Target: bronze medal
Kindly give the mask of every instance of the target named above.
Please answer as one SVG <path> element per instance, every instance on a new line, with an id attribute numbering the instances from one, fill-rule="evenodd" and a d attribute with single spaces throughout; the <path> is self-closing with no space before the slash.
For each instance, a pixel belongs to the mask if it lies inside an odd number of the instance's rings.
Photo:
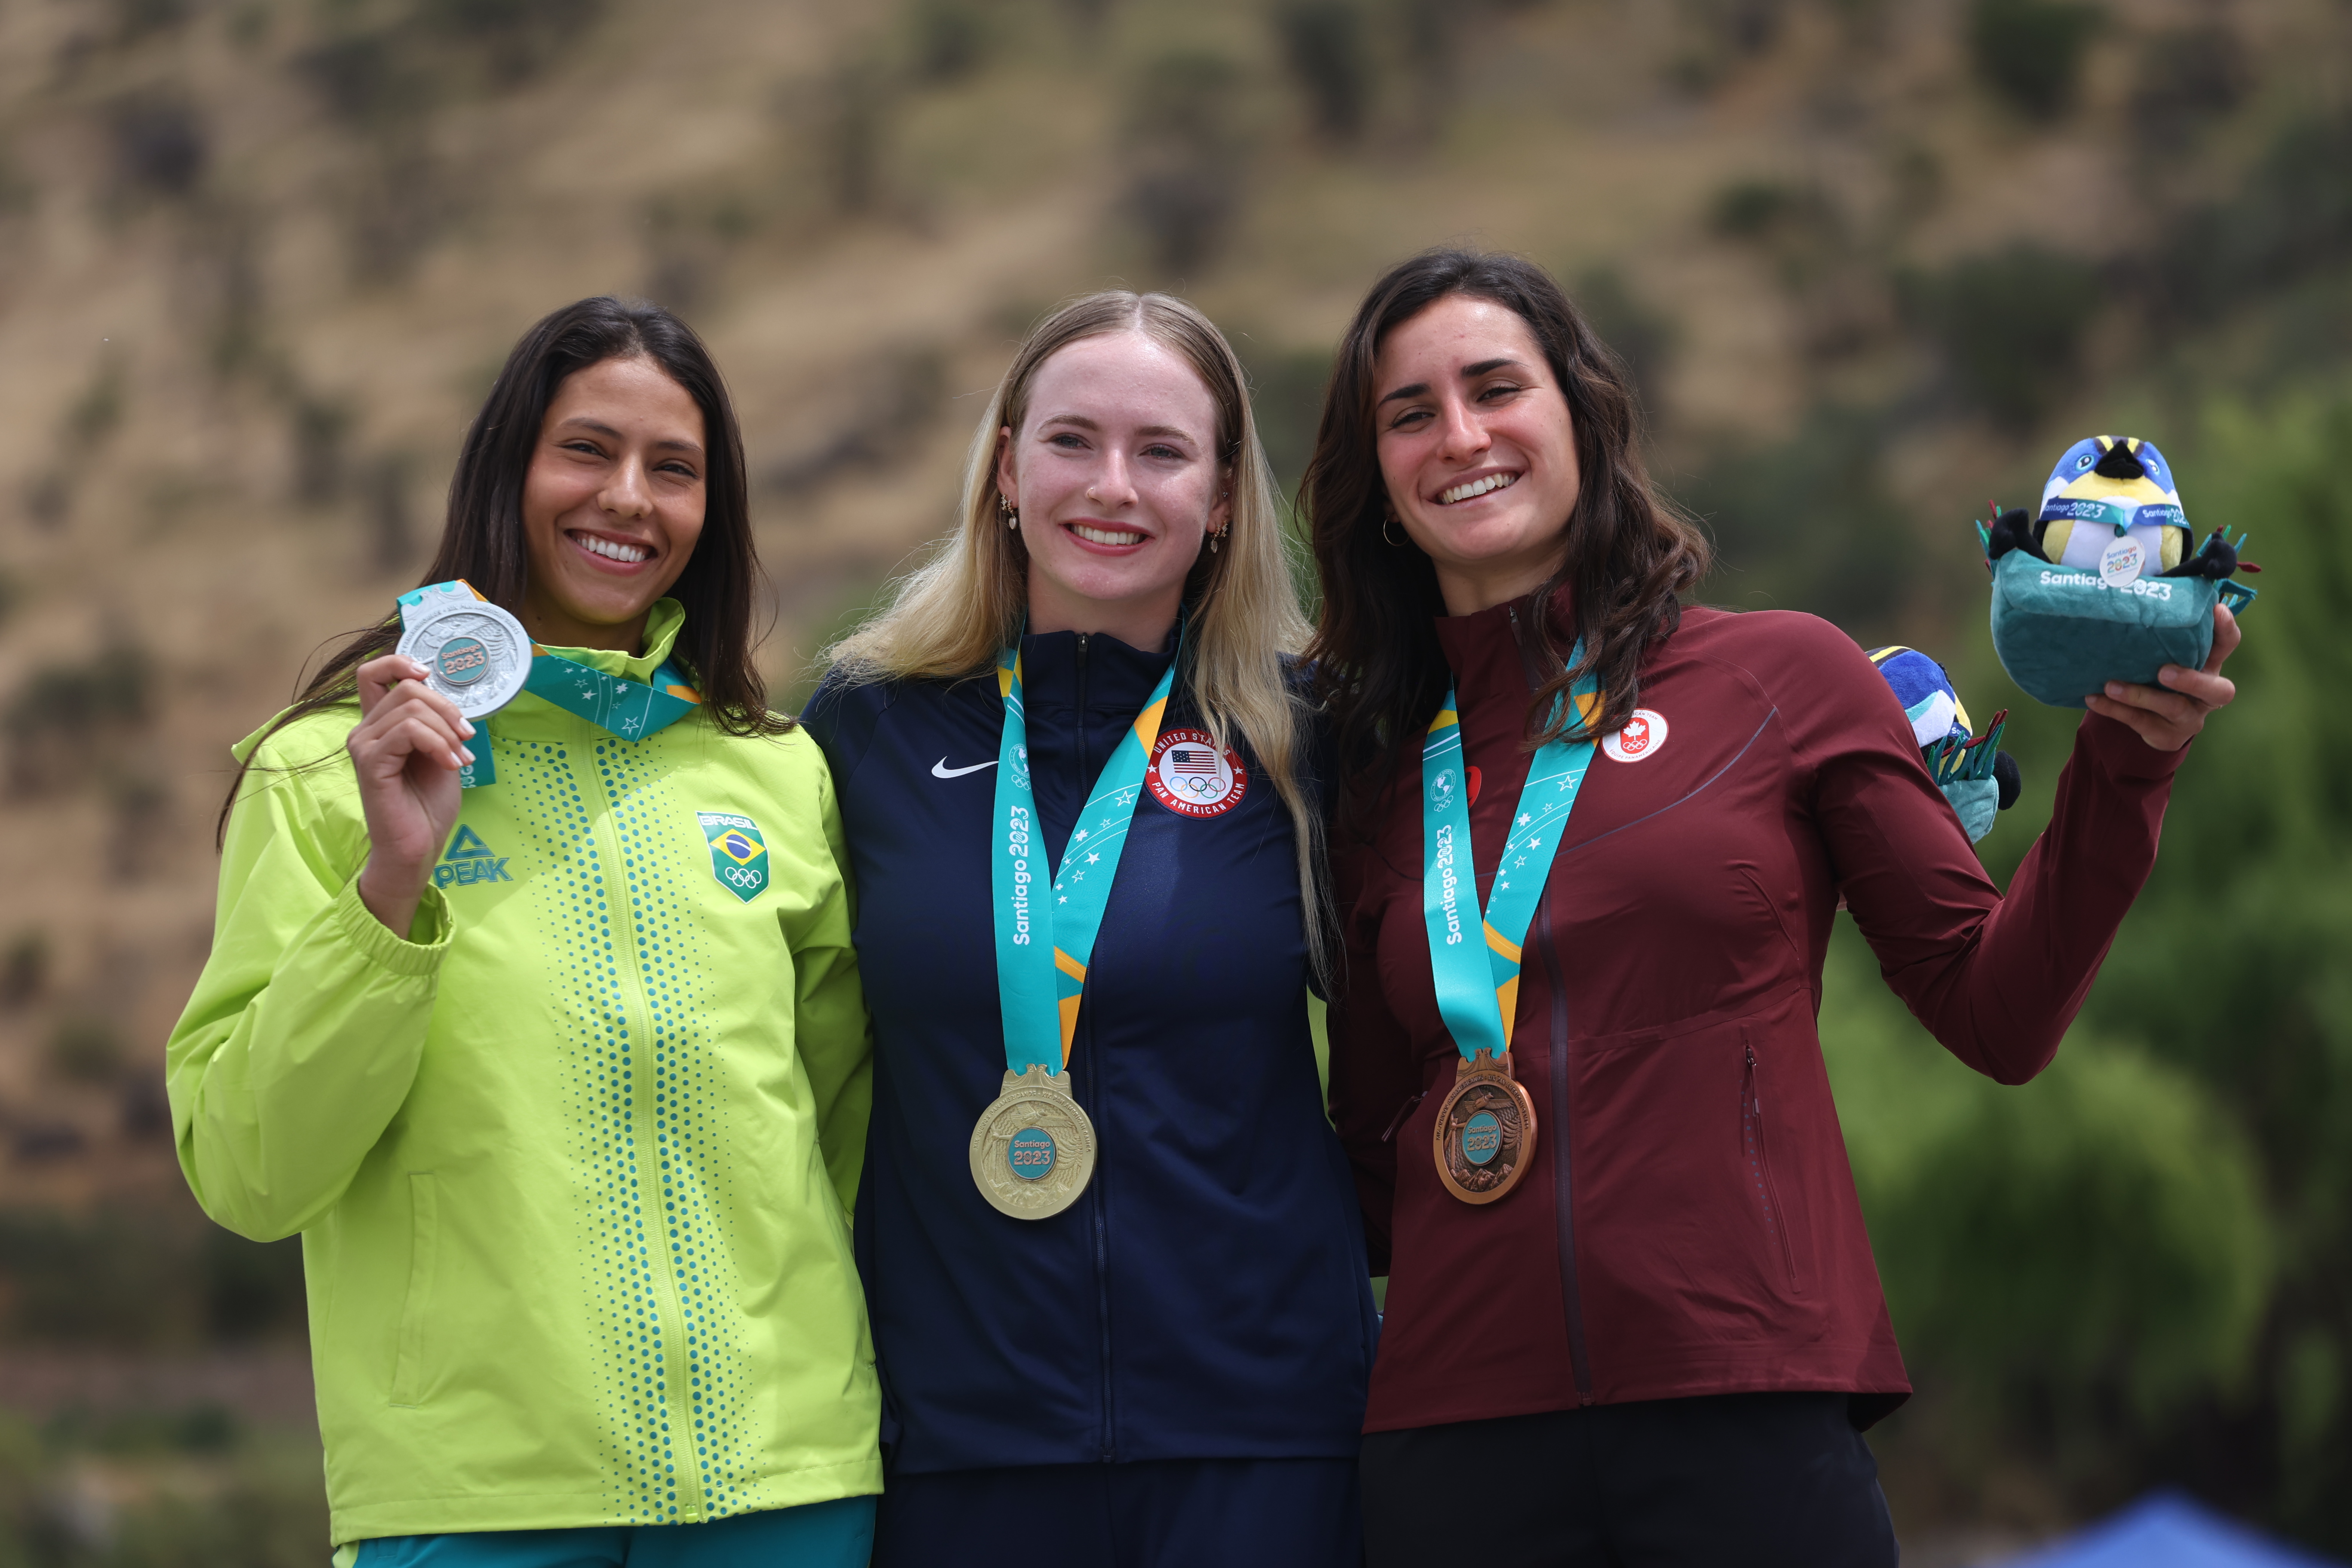
<path id="1" fill-rule="evenodd" d="M 1002 1213 L 1017 1219 L 1038 1220 L 1060 1213 L 1076 1200 L 1088 1183 L 1096 1163 L 1097 1142 L 1090 1119 L 1067 1089 L 1067 1074 L 1049 1075 L 1041 1065 L 1022 1072 L 1006 1071 L 1000 1095 L 982 1113 L 969 1142 L 969 1163 L 975 1184 L 985 1199 Z"/>
<path id="2" fill-rule="evenodd" d="M 1440 1182 L 1454 1198 L 1480 1205 L 1502 1198 L 1517 1185 L 1530 1164 L 1537 1140 L 1537 1119 L 1530 1096 L 1513 1076 L 1507 1049 L 1498 1064 L 1487 1050 L 1481 1049 L 1474 1060 L 1457 1061 L 1457 1080 L 1439 1106 L 1433 1133 L 1433 1156 Z"/>

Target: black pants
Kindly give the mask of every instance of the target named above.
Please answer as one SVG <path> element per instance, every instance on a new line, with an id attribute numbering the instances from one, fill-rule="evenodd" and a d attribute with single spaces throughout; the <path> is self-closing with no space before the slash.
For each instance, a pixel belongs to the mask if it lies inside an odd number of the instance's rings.
<path id="1" fill-rule="evenodd" d="M 1457 1563 L 1500 1568 L 1895 1568 L 1899 1553 L 1872 1453 L 1848 1419 L 1845 1395 L 1777 1393 L 1642 1402 L 1373 1434 L 1365 1437 L 1360 1465 L 1369 1568 L 1428 1568 L 1429 1563 Z"/>
<path id="2" fill-rule="evenodd" d="M 1344 1458 L 1202 1459 L 1033 1467 L 887 1476 L 872 1556 L 875 1568 L 1360 1568 L 1357 1463 Z"/>

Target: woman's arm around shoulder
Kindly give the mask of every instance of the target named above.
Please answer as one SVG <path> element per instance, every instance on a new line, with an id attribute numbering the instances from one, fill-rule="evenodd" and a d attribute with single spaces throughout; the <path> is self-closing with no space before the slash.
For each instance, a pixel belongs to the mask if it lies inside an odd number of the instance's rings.
<path id="1" fill-rule="evenodd" d="M 1389 1006 L 1381 984 L 1377 922 L 1364 893 L 1374 858 L 1370 845 L 1340 827 L 1331 834 L 1333 897 L 1340 939 L 1333 967 L 1327 1026 L 1329 1048 L 1329 1112 L 1351 1165 L 1364 1226 L 1370 1272 L 1376 1276 L 1389 1272 L 1398 1153 L 1395 1135 L 1423 1087 L 1410 1037 Z"/>
<path id="2" fill-rule="evenodd" d="M 784 900 L 779 919 L 793 967 L 794 1043 L 814 1095 L 819 1140 L 829 1175 L 845 1212 L 853 1206 L 862 1165 L 872 1097 L 872 1038 L 853 939 L 856 917 L 849 853 L 832 767 L 820 749 L 814 725 L 804 724 L 803 731 L 781 738 L 788 750 L 803 754 L 805 762 L 795 773 L 795 793 L 811 816 L 793 837 L 805 846 L 806 897 Z"/>

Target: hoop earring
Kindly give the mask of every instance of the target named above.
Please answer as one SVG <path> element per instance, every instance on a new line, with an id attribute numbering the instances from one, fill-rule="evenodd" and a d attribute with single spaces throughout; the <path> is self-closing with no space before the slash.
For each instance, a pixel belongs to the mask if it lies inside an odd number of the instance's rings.
<path id="1" fill-rule="evenodd" d="M 1001 516 L 1004 520 L 1007 530 L 1017 530 L 1019 525 L 1019 513 L 1017 509 L 1012 506 L 1000 491 L 997 498 Z"/>
<path id="2" fill-rule="evenodd" d="M 1397 520 L 1391 516 L 1384 516 L 1381 527 L 1381 534 L 1384 542 L 1392 547 L 1401 547 L 1408 542 L 1389 538 L 1389 525 Z"/>

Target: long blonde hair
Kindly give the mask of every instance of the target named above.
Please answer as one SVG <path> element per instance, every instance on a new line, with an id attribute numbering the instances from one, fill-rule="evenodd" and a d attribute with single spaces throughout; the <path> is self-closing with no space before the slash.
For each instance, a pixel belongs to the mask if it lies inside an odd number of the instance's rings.
<path id="1" fill-rule="evenodd" d="M 1135 331 L 1181 356 L 1193 368 L 1217 406 L 1217 460 L 1228 479 L 1233 510 L 1218 551 L 1203 551 L 1186 581 L 1185 683 L 1194 706 L 1221 748 L 1240 734 L 1294 820 L 1304 925 L 1310 961 L 1319 977 L 1325 969 L 1325 901 L 1320 893 L 1320 817 L 1301 778 L 1307 713 L 1303 685 L 1286 679 L 1285 658 L 1305 647 L 1310 629 L 1301 612 L 1293 573 L 1293 554 L 1238 359 L 1218 329 L 1192 305 L 1167 294 L 1116 290 L 1091 294 L 1064 306 L 1033 329 L 1015 354 L 973 437 L 964 469 L 961 521 L 922 565 L 900 582 L 890 604 L 826 651 L 836 679 L 967 679 L 992 673 L 999 651 L 1019 635 L 1026 614 L 1028 552 L 1017 531 L 1003 525 L 996 480 L 1001 430 L 1022 431 L 1037 371 L 1055 353 L 1080 340 Z"/>

